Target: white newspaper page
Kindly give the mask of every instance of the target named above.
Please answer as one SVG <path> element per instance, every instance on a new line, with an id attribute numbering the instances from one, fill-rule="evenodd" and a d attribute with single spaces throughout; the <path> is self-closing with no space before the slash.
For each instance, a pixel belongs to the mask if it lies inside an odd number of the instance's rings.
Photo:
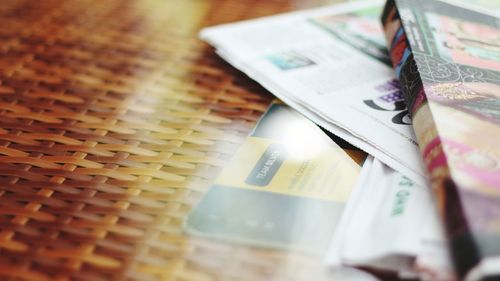
<path id="1" fill-rule="evenodd" d="M 401 278 L 407 278 L 426 280 L 452 281 L 457 279 L 454 275 L 444 233 L 432 197 L 430 189 L 415 184 L 406 177 L 384 165 L 376 159 L 369 157 L 364 164 L 357 184 L 352 193 L 332 241 L 330 248 L 325 257 L 325 262 L 330 265 L 337 266 L 345 265 L 370 267 L 398 272 Z"/>
<path id="2" fill-rule="evenodd" d="M 274 94 L 311 119 L 336 134 L 376 157 L 384 163 L 422 185 L 427 184 L 426 176 L 411 123 L 396 80 L 385 51 L 385 41 L 379 21 L 382 2 L 357 2 L 301 12 L 293 13 L 209 28 L 202 31 L 201 37 L 214 46 L 225 59 L 264 86 Z"/>

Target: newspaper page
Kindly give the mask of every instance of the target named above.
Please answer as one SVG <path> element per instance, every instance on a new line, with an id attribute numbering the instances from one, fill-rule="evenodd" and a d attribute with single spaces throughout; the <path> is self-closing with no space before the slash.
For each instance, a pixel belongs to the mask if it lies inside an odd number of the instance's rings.
<path id="1" fill-rule="evenodd" d="M 407 176 L 418 184 L 427 185 L 426 177 L 418 147 L 409 116 L 388 58 L 379 17 L 383 2 L 369 2 L 349 3 L 323 8 L 208 28 L 202 31 L 201 37 L 215 47 L 221 56 L 296 109 L 320 125 L 369 153 L 387 165 Z"/>
<path id="2" fill-rule="evenodd" d="M 332 266 L 340 266 L 344 265 L 361 266 L 397 272 L 401 278 L 407 278 L 425 280 L 454 281 L 456 277 L 454 273 L 444 232 L 439 220 L 430 189 L 426 187 L 416 185 L 406 177 L 384 165 L 376 159 L 369 157 L 365 162 L 358 181 L 353 191 L 340 221 L 328 252 L 325 257 L 325 262 Z"/>

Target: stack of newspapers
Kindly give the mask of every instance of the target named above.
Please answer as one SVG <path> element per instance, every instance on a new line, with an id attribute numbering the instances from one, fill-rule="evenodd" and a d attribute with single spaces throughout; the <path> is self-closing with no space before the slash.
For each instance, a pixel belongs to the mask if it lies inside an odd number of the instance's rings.
<path id="1" fill-rule="evenodd" d="M 500 20 L 493 4 L 487 8 L 447 1 L 429 0 L 390 0 L 386 2 L 355 2 L 207 28 L 201 32 L 201 38 L 213 46 L 221 57 L 259 83 L 285 103 L 327 131 L 369 154 L 362 167 L 324 256 L 324 262 L 333 268 L 349 266 L 395 272 L 402 278 L 429 280 L 500 280 Z"/>

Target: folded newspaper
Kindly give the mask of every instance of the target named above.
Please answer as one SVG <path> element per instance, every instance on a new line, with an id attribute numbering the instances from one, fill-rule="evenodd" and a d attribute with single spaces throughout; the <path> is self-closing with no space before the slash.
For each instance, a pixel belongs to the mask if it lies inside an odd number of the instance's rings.
<path id="1" fill-rule="evenodd" d="M 217 52 L 229 62 L 265 87 L 278 97 L 326 129 L 378 158 L 384 163 L 401 172 L 420 184 L 426 185 L 426 175 L 410 119 L 387 55 L 385 39 L 379 19 L 383 3 L 355 3 L 301 12 L 209 28 L 201 31 L 201 37 L 215 47 Z"/>
<path id="2" fill-rule="evenodd" d="M 500 158 L 499 133 L 500 35 L 498 29 L 498 16 L 475 9 L 454 6 L 437 0 L 415 1 L 397 1 L 397 8 L 391 0 L 384 9 L 384 29 L 380 21 L 384 2 L 358 2 L 223 25 L 203 30 L 200 36 L 215 47 L 218 54 L 291 106 L 327 130 L 374 156 L 364 163 L 361 175 L 338 225 L 325 261 L 332 266 L 348 265 L 396 271 L 402 277 L 418 277 L 425 280 L 453 280 L 457 278 L 475 280 L 498 275 L 500 271 Z M 439 220 L 435 206 L 439 207 L 443 224 Z M 448 240 L 443 233 L 442 224 L 448 235 Z M 448 252 L 450 246 L 453 266 Z M 388 56 L 387 43 L 391 51 Z"/>
<path id="3" fill-rule="evenodd" d="M 433 205 L 432 196 L 428 188 L 414 184 L 411 180 L 386 166 L 376 159 L 369 158 L 365 162 L 358 181 L 339 223 L 329 251 L 326 257 L 327 264 L 338 266 L 342 265 L 363 266 L 394 271 L 398 272 L 401 278 L 419 278 L 423 280 L 456 280 L 450 261 L 445 239 Z"/>

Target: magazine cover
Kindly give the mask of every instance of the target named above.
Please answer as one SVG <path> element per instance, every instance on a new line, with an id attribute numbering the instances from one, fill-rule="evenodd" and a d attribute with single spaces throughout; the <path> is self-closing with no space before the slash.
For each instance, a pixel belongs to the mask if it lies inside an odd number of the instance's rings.
<path id="1" fill-rule="evenodd" d="M 228 166 L 224 168 L 214 184 L 200 202 L 190 213 L 184 227 L 190 233 L 229 242 L 265 247 L 294 250 L 310 254 L 322 255 L 326 250 L 341 215 L 359 174 L 361 164 L 364 160 L 366 154 L 346 144 L 341 143 L 342 147 L 333 142 L 320 128 L 297 112 L 283 104 L 273 103 L 260 120 L 254 130 L 235 154 Z"/>
<path id="2" fill-rule="evenodd" d="M 388 2 L 383 14 L 384 29 L 390 50 L 390 56 L 410 112 L 424 162 L 429 173 L 447 232 L 456 268 L 460 276 L 468 280 L 477 280 L 500 277 L 500 41 L 499 18 L 449 4 L 441 1 L 429 0 L 419 1 L 397 0 Z"/>

